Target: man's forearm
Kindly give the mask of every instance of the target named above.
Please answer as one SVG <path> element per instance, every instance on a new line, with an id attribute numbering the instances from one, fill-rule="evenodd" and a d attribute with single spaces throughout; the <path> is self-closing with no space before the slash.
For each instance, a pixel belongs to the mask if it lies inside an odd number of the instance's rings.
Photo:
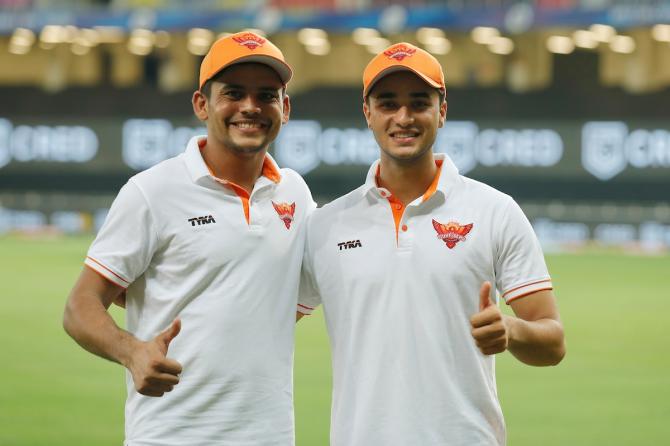
<path id="1" fill-rule="evenodd" d="M 89 352 L 104 358 L 121 364 L 128 367 L 131 352 L 139 341 L 133 335 L 122 329 L 117 325 L 107 310 L 96 297 L 79 295 L 70 297 L 64 312 L 63 325 L 66 332 L 80 345 Z"/>
<path id="2" fill-rule="evenodd" d="M 552 319 L 540 319 L 533 321 L 528 321 L 512 316 L 505 316 L 509 331 L 509 341 L 508 350 L 519 360 L 527 365 L 542 366 L 557 365 L 563 358 L 565 354 L 564 334 L 562 325 L 559 321 Z"/>

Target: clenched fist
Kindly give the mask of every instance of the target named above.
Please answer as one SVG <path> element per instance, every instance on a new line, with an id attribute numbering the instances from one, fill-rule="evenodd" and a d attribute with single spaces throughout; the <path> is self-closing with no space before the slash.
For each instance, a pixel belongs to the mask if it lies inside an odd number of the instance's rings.
<path id="1" fill-rule="evenodd" d="M 484 355 L 490 355 L 500 353 L 504 351 L 508 348 L 509 340 L 509 329 L 506 323 L 504 316 L 497 305 L 492 302 L 489 296 L 491 289 L 491 285 L 488 281 L 483 283 L 480 289 L 479 302 L 479 312 L 473 315 L 470 319 L 472 330 L 471 332 L 477 346 Z"/>
<path id="2" fill-rule="evenodd" d="M 139 341 L 132 353 L 128 366 L 131 373 L 136 390 L 141 394 L 148 396 L 160 397 L 166 392 L 170 392 L 179 381 L 179 374 L 183 371 L 180 363 L 167 357 L 168 348 L 171 341 L 180 333 L 181 321 L 176 318 L 169 327 L 151 340 L 146 342 Z"/>

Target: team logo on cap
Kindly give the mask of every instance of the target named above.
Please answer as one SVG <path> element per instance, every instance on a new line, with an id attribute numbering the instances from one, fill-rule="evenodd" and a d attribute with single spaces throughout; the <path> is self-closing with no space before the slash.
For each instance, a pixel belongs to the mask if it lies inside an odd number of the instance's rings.
<path id="1" fill-rule="evenodd" d="M 417 51 L 404 45 L 399 45 L 388 50 L 383 52 L 388 58 L 398 60 L 396 61 L 401 61 L 407 57 L 410 57 Z"/>
<path id="2" fill-rule="evenodd" d="M 280 203 L 278 204 L 273 201 L 272 204 L 277 213 L 279 217 L 284 223 L 287 229 L 290 229 L 290 226 L 294 219 L 295 206 L 295 202 L 290 204 L 286 203 Z"/>
<path id="3" fill-rule="evenodd" d="M 449 249 L 453 249 L 457 243 L 466 240 L 466 235 L 471 231 L 473 224 L 460 225 L 459 223 L 451 221 L 445 224 L 440 223 L 433 219 L 432 223 L 437 233 L 437 238 L 444 241 Z"/>
<path id="4" fill-rule="evenodd" d="M 240 36 L 234 37 L 232 39 L 251 50 L 254 50 L 264 44 L 266 40 L 251 33 L 247 33 Z"/>

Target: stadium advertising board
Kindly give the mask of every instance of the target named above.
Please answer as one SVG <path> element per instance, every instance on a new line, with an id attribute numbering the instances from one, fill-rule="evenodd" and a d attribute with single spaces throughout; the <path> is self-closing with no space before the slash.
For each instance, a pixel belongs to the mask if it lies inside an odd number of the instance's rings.
<path id="1" fill-rule="evenodd" d="M 434 150 L 448 153 L 462 173 L 477 178 L 512 176 L 519 179 L 590 179 L 596 182 L 629 179 L 664 183 L 670 179 L 670 126 L 667 122 L 577 121 L 448 121 L 438 134 Z M 47 122 L 37 120 L 17 121 L 0 118 L 0 172 L 41 175 L 44 171 L 75 175 L 79 173 L 111 173 L 129 176 L 181 152 L 191 137 L 205 132 L 199 123 L 190 120 L 170 121 L 164 119 L 90 120 Z M 378 158 L 378 148 L 370 130 L 308 120 L 294 120 L 285 126 L 274 145 L 273 152 L 279 164 L 314 178 L 325 173 L 361 177 L 371 162 Z"/>

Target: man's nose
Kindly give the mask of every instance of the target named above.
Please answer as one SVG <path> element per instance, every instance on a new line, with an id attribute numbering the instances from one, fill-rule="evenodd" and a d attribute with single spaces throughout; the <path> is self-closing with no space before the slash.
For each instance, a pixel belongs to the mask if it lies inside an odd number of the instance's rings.
<path id="1" fill-rule="evenodd" d="M 252 95 L 246 95 L 241 102 L 240 107 L 242 113 L 249 114 L 256 114 L 260 113 L 261 109 L 259 101 Z"/>
<path id="2" fill-rule="evenodd" d="M 395 120 L 398 125 L 403 126 L 407 126 L 413 124 L 414 120 L 411 112 L 407 106 L 403 105 L 397 111 L 395 115 Z"/>

